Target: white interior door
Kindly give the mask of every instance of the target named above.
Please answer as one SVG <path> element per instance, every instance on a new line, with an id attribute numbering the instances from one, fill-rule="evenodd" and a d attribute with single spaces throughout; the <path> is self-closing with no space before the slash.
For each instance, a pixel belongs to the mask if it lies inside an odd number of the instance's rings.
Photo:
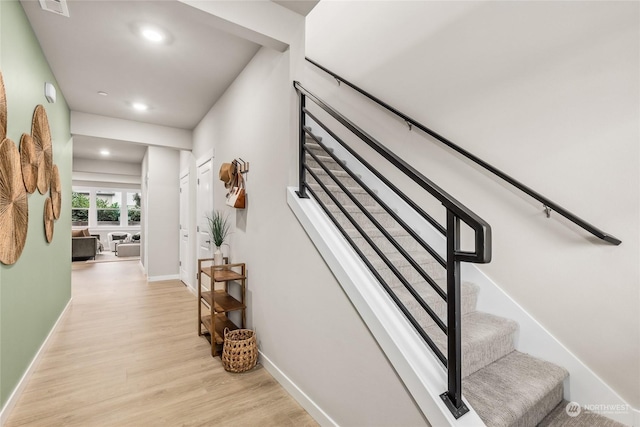
<path id="1" fill-rule="evenodd" d="M 189 250 L 189 175 L 181 176 L 180 185 L 180 280 L 188 286 L 191 286 L 191 279 L 189 275 L 190 270 L 191 272 Z"/>
<path id="2" fill-rule="evenodd" d="M 197 233 L 198 259 L 203 258 L 213 258 L 213 247 L 208 230 L 209 228 L 206 216 L 212 212 L 213 208 L 213 185 L 212 160 L 210 159 L 198 166 L 197 175 L 197 222 Z"/>

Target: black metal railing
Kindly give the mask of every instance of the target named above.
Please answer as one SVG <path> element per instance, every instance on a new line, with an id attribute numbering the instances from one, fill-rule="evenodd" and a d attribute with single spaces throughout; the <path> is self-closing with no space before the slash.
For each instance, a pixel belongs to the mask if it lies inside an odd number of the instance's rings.
<path id="1" fill-rule="evenodd" d="M 301 86 L 299 82 L 293 82 L 300 99 L 299 126 L 299 183 L 298 196 L 304 198 L 310 193 L 333 222 L 426 343 L 447 369 L 447 390 L 440 396 L 457 419 L 468 411 L 462 400 L 461 294 L 460 262 L 487 263 L 491 261 L 491 228 L 486 222 L 333 108 Z M 308 116 L 410 207 L 447 238 L 446 259 L 427 243 L 350 168 L 345 165 L 305 124 Z M 446 210 L 446 225 L 440 224 L 362 157 L 306 106 L 307 99 L 371 148 L 396 169 L 441 203 Z M 435 280 L 424 269 L 418 260 L 386 229 L 369 209 L 325 163 L 329 161 L 333 162 L 351 179 L 434 259 L 436 263 L 446 269 L 446 292 L 442 290 Z M 333 192 L 330 186 L 338 189 L 367 219 L 375 228 L 446 303 L 446 325 L 389 257 L 366 231 Z M 402 286 L 428 315 L 433 322 L 447 337 L 446 357 L 415 316 L 385 279 L 330 208 L 330 204 L 337 208 L 357 234 L 362 237 Z M 474 251 L 462 251 L 460 244 L 460 224 L 461 220 L 474 231 Z M 324 154 L 319 155 L 309 148 L 307 138 Z M 323 178 L 327 179 L 331 184 L 324 183 Z M 311 167 L 308 160 L 316 163 Z"/>
<path id="2" fill-rule="evenodd" d="M 352 83 L 307 57 L 307 61 L 335 78 L 339 83 L 343 83 L 350 87 L 356 91 L 402 119 L 411 127 L 417 128 L 478 165 L 510 184 L 541 203 L 548 217 L 551 211 L 554 211 L 600 239 L 607 242 L 618 246 L 622 241 L 612 235 L 601 230 L 579 217 L 512 177 L 466 150 L 429 128 Z"/>

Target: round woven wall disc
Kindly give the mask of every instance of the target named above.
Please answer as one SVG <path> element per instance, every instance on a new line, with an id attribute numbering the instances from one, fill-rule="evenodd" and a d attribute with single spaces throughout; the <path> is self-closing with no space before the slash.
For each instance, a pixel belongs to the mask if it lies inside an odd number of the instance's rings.
<path id="1" fill-rule="evenodd" d="M 53 165 L 51 177 L 50 191 L 51 195 L 53 212 L 54 219 L 58 220 L 60 216 L 61 206 L 61 187 L 59 171 L 57 165 Z"/>
<path id="2" fill-rule="evenodd" d="M 14 142 L 9 139 L 4 139 L 0 144 L 0 261 L 4 264 L 13 264 L 19 259 L 25 244 L 28 227 L 28 204 L 27 195 L 21 174 L 20 155 Z"/>
<path id="3" fill-rule="evenodd" d="M 0 141 L 2 141 L 6 138 L 7 132 L 7 110 L 6 95 L 4 83 L 2 74 L 0 71 Z"/>
<path id="4" fill-rule="evenodd" d="M 53 206 L 51 198 L 47 197 L 45 201 L 44 210 L 44 219 L 45 237 L 47 242 L 49 243 L 52 241 L 54 232 L 54 225 Z"/>
<path id="5" fill-rule="evenodd" d="M 20 156 L 22 172 L 22 177 L 26 191 L 29 193 L 33 193 L 36 189 L 38 176 L 38 165 L 36 161 L 36 151 L 34 142 L 32 137 L 27 134 L 23 134 L 20 143 Z"/>
<path id="6" fill-rule="evenodd" d="M 36 153 L 38 168 L 38 177 L 37 186 L 38 190 L 41 194 L 45 194 L 49 190 L 49 186 L 51 177 L 52 163 L 52 156 L 53 158 L 51 135 L 46 111 L 42 105 L 38 105 L 35 109 L 32 122 L 31 134 L 36 147 Z"/>

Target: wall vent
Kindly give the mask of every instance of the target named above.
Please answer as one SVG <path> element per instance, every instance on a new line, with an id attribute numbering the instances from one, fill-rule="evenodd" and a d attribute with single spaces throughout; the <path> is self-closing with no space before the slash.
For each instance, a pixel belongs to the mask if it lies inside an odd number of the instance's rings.
<path id="1" fill-rule="evenodd" d="M 70 17 L 68 7 L 66 0 L 39 0 L 40 5 L 43 10 L 55 13 L 56 14 L 68 17 Z"/>

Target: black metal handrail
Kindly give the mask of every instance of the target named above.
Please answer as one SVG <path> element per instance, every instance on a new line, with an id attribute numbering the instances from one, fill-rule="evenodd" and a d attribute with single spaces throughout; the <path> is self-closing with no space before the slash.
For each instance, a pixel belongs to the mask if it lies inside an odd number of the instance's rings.
<path id="1" fill-rule="evenodd" d="M 411 127 L 416 127 L 468 159 L 502 179 L 531 197 L 542 203 L 548 216 L 551 210 L 556 212 L 585 230 L 602 240 L 615 245 L 619 245 L 622 241 L 612 235 L 601 230 L 579 217 L 512 177 L 466 150 L 429 128 L 352 83 L 307 57 L 306 60 L 315 66 L 334 77 L 337 81 L 345 84 L 361 94 L 402 119 Z"/>
<path id="2" fill-rule="evenodd" d="M 333 108 L 301 86 L 299 82 L 293 82 L 300 99 L 299 119 L 300 123 L 299 136 L 300 147 L 299 158 L 299 197 L 307 197 L 307 191 L 311 193 L 400 309 L 440 360 L 447 366 L 448 390 L 440 396 L 456 418 L 468 411 L 462 400 L 462 367 L 460 279 L 460 262 L 487 263 L 491 260 L 491 228 L 484 220 L 447 193 Z M 437 230 L 444 230 L 447 241 L 447 255 L 445 260 L 431 247 L 421 239 L 417 239 L 433 257 L 446 266 L 447 274 L 446 294 L 438 293 L 447 303 L 446 326 L 359 224 L 306 162 L 307 155 L 319 166 L 321 171 L 335 182 L 337 186 L 399 252 L 432 286 L 437 285 L 413 258 L 382 226 L 364 206 L 323 162 L 319 156 L 308 150 L 305 142 L 308 135 L 336 163 L 404 228 L 409 228 L 397 215 L 372 192 L 370 188 L 337 158 L 306 126 L 306 117 L 309 116 L 379 178 L 383 175 L 377 171 L 352 149 L 306 108 L 307 97 L 329 115 L 379 154 L 387 161 L 439 201 L 445 207 L 447 214 L 446 228 L 438 224 Z M 446 358 L 364 254 L 306 180 L 307 172 L 331 200 L 412 296 L 447 336 L 447 354 Z M 474 252 L 462 251 L 460 247 L 460 220 L 475 231 Z M 397 194 L 403 194 L 384 177 L 383 182 Z M 424 213 L 419 207 L 418 213 Z M 415 238 L 416 234 L 408 233 Z M 435 221 L 425 213 L 426 217 Z"/>

